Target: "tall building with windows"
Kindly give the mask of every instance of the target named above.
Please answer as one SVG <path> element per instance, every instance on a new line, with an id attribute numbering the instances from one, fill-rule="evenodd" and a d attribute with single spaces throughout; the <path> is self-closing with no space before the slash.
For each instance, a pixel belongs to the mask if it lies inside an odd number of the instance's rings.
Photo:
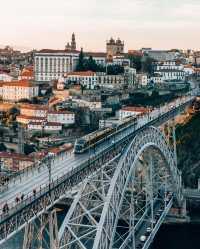
<path id="1" fill-rule="evenodd" d="M 74 32 L 72 35 L 71 42 L 66 45 L 64 50 L 42 49 L 44 50 L 39 51 L 34 54 L 34 76 L 36 81 L 45 81 L 47 82 L 53 80 L 58 79 L 67 73 L 75 70 L 78 62 L 78 57 L 80 52 L 76 50 L 76 40 Z"/>
<path id="2" fill-rule="evenodd" d="M 38 81 L 48 81 L 46 82 L 53 80 L 58 79 L 67 73 L 75 70 L 78 62 L 79 52 L 80 51 L 74 50 L 58 50 L 44 49 L 34 54 L 34 72 L 35 80 Z"/>

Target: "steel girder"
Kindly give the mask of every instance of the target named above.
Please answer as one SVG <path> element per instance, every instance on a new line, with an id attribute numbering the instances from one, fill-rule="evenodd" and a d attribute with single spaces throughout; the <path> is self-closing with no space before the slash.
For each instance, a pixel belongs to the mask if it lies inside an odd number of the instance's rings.
<path id="1" fill-rule="evenodd" d="M 181 188 L 180 174 L 176 167 L 176 163 L 173 157 L 173 153 L 170 149 L 162 133 L 157 128 L 149 127 L 137 134 L 128 146 L 121 157 L 117 157 L 110 162 L 84 181 L 83 185 L 64 220 L 59 232 L 60 249 L 72 248 L 75 249 L 84 249 L 91 248 L 95 249 L 128 248 L 135 248 L 137 242 L 136 237 L 139 229 L 142 225 L 145 226 L 145 222 L 150 219 L 153 225 L 154 213 L 155 209 L 165 202 L 164 196 L 162 200 L 158 200 L 158 191 L 164 187 L 173 189 L 176 194 L 178 201 L 181 197 L 180 186 Z M 119 220 L 123 220 L 126 224 L 125 226 L 127 230 L 124 235 L 120 235 L 117 229 Z M 156 161 L 154 156 L 156 152 L 159 152 L 159 159 L 155 168 Z M 163 212 L 163 218 L 167 213 L 169 206 L 165 205 Z M 138 165 L 138 161 L 142 161 L 143 166 L 142 171 Z M 144 184 L 139 185 L 140 177 L 144 178 Z M 164 164 L 161 167 L 161 158 Z"/>

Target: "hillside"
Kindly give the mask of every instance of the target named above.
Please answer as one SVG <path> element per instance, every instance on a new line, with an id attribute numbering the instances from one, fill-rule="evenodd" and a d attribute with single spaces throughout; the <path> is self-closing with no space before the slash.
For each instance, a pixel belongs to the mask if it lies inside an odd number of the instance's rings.
<path id="1" fill-rule="evenodd" d="M 186 187 L 197 187 L 198 178 L 200 178 L 200 113 L 196 113 L 186 124 L 182 125 L 178 125 L 176 130 L 177 144 L 178 166 L 180 170 L 181 168 L 183 175 L 183 181 Z"/>

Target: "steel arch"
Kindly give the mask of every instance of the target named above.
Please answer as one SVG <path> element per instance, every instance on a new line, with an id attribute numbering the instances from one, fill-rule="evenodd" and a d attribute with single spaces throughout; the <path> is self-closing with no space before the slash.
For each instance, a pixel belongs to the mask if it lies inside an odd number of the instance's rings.
<path id="1" fill-rule="evenodd" d="M 173 153 L 170 149 L 163 135 L 160 130 L 154 127 L 149 127 L 144 130 L 136 135 L 135 137 L 126 149 L 121 157 L 117 162 L 116 167 L 110 180 L 109 187 L 107 187 L 107 192 L 102 201 L 103 202 L 103 206 L 101 210 L 100 220 L 93 222 L 93 227 L 96 227 L 91 231 L 95 234 L 93 246 L 93 249 L 107 249 L 113 247 L 113 242 L 120 211 L 125 191 L 127 185 L 132 171 L 135 167 L 136 161 L 137 163 L 139 157 L 143 152 L 146 148 L 153 147 L 158 149 L 162 155 L 166 162 L 173 178 L 173 183 L 176 194 L 178 201 L 181 197 L 181 191 L 180 193 L 181 184 L 181 179 L 180 174 L 177 169 L 176 164 Z M 70 231 L 70 219 L 78 213 L 80 218 L 80 211 L 78 211 L 76 203 L 78 203 L 83 193 L 83 188 L 77 197 L 75 202 L 72 206 L 69 211 L 68 217 L 64 220 L 64 224 L 62 226 L 62 231 L 60 231 L 60 240 L 66 231 L 64 228 L 68 227 L 68 231 Z M 79 241 L 79 247 L 73 247 L 76 248 L 86 248 L 81 242 L 78 237 L 79 236 L 74 234 L 75 238 L 75 241 Z M 91 182 L 96 177 L 92 176 L 91 178 L 87 179 L 87 182 Z M 62 245 L 61 249 L 62 248 L 69 248 Z"/>

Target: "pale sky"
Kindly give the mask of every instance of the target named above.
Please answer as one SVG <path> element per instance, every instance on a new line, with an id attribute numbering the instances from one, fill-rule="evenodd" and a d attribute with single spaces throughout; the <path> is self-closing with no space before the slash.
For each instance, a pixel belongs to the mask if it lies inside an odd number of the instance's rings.
<path id="1" fill-rule="evenodd" d="M 105 41 L 111 37 L 120 38 L 125 41 L 125 49 L 138 49 L 142 47 L 152 47 L 156 49 L 181 48 L 187 48 L 200 49 L 200 0 L 30 0 L 1 0 L 0 19 L 1 26 L 0 45 L 13 45 L 30 48 L 54 48 L 63 49 L 67 41 L 71 39 L 71 34 L 74 30 L 76 36 L 78 48 L 83 47 L 85 50 L 96 51 L 105 51 Z"/>

